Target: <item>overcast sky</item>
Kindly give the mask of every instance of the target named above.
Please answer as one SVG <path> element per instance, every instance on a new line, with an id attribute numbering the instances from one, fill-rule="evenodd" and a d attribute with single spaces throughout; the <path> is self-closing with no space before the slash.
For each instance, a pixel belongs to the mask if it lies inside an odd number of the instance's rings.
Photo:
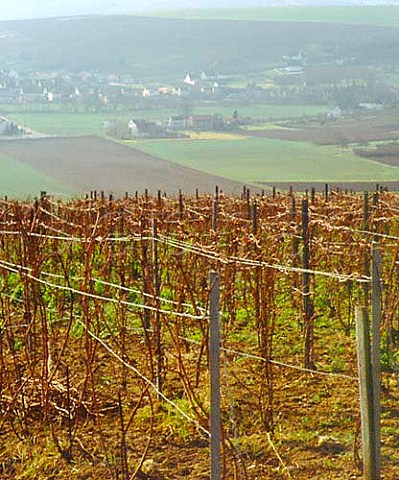
<path id="1" fill-rule="evenodd" d="M 393 0 L 389 1 L 381 0 L 281 0 L 0 0 L 0 20 L 49 17 L 56 16 L 64 16 L 94 14 L 110 14 L 117 13 L 122 14 L 139 12 L 165 8 L 166 9 L 195 7 L 228 6 L 243 6 L 276 4 L 319 3 L 331 4 L 338 3 L 372 3 L 376 4 L 389 3 L 399 3 L 399 0 Z"/>

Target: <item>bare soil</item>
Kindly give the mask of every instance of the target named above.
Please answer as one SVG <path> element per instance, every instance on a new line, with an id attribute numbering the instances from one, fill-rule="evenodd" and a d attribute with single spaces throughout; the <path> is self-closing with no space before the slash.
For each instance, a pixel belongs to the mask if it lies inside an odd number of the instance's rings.
<path id="1" fill-rule="evenodd" d="M 371 192 L 375 191 L 378 186 L 378 190 L 382 189 L 390 191 L 399 191 L 399 181 L 394 182 L 386 182 L 378 184 L 374 182 L 334 182 L 327 184 L 330 191 L 334 190 L 347 191 L 347 193 L 357 193 L 366 191 Z M 270 188 L 275 187 L 277 192 L 283 192 L 287 191 L 292 187 L 293 191 L 299 192 L 310 191 L 314 188 L 316 192 L 324 192 L 326 183 L 320 182 L 275 182 L 271 183 L 263 182 L 258 182 L 259 185 L 264 188 Z"/>
<path id="2" fill-rule="evenodd" d="M 357 148 L 359 149 L 354 149 L 354 153 L 358 156 L 389 165 L 395 166 L 399 166 L 399 144 L 391 144 L 378 144 L 375 148 L 371 149 L 365 149 Z"/>
<path id="3" fill-rule="evenodd" d="M 56 138 L 28 139 L 5 141 L 0 143 L 0 154 L 10 156 L 62 182 L 74 192 L 87 192 L 93 190 L 101 190 L 118 195 L 136 191 L 143 192 L 146 187 L 151 194 L 159 190 L 169 193 L 176 193 L 180 190 L 185 193 L 194 193 L 196 189 L 204 193 L 213 193 L 216 185 L 227 193 L 241 192 L 243 185 L 237 182 L 184 167 L 100 137 L 82 137 L 80 138 Z"/>
<path id="4" fill-rule="evenodd" d="M 358 118 L 345 120 L 329 121 L 323 125 L 319 123 L 308 125 L 289 125 L 295 128 L 280 129 L 271 129 L 245 132 L 249 136 L 286 140 L 293 141 L 304 141 L 322 145 L 345 145 L 355 143 L 365 143 L 373 141 L 396 140 L 399 136 L 399 121 L 396 112 L 384 112 Z"/>

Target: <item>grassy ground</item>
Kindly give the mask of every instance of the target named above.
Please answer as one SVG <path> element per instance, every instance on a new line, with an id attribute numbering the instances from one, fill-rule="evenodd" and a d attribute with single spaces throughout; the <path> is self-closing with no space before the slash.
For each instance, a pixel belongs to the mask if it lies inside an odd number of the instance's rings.
<path id="1" fill-rule="evenodd" d="M 104 121 L 127 121 L 131 118 L 142 118 L 154 121 L 165 122 L 170 116 L 183 113 L 178 108 L 168 109 L 144 109 L 119 112 L 114 114 L 106 112 L 92 113 L 70 113 L 66 111 L 24 111 L 19 107 L 13 105 L 9 106 L 2 106 L 2 110 L 5 114 L 18 123 L 37 131 L 52 135 L 78 136 L 97 135 L 105 135 Z M 299 118 L 305 116 L 316 116 L 326 112 L 328 108 L 324 106 L 254 104 L 241 106 L 234 105 L 226 106 L 211 102 L 209 105 L 193 106 L 191 110 L 192 114 L 221 114 L 225 120 L 229 119 L 236 109 L 240 116 L 262 120 L 271 119 Z"/>
<path id="2" fill-rule="evenodd" d="M 392 85 L 395 87 L 399 87 L 399 73 L 393 73 L 387 75 L 387 81 Z"/>
<path id="3" fill-rule="evenodd" d="M 291 142 L 260 138 L 244 138 L 240 140 L 203 140 L 199 141 L 187 140 L 146 140 L 133 144 L 138 148 L 148 153 L 195 169 L 252 184 L 258 181 L 386 181 L 399 179 L 399 169 L 371 162 L 355 157 L 351 150 L 333 146 L 323 147 L 304 142 Z"/>
<path id="4" fill-rule="evenodd" d="M 232 114 L 236 109 L 240 115 L 246 117 L 263 120 L 270 119 L 276 119 L 299 118 L 305 116 L 316 116 L 325 113 L 329 110 L 329 107 L 322 105 L 285 105 L 263 104 L 250 104 L 252 105 L 235 106 L 219 106 L 193 107 L 193 113 L 198 114 L 219 113 L 226 118 L 232 115 Z"/>
<path id="5" fill-rule="evenodd" d="M 298 6 L 282 7 L 267 7 L 223 9 L 187 9 L 177 10 L 173 12 L 158 12 L 158 16 L 181 18 L 219 19 L 232 20 L 276 21 L 287 22 L 314 22 L 388 26 L 395 27 L 399 26 L 399 6 L 377 5 L 371 6 L 347 6 L 343 7 L 339 6 L 305 7 Z"/>
<path id="6" fill-rule="evenodd" d="M 103 135 L 105 130 L 104 127 L 104 122 L 111 118 L 104 114 L 86 113 L 73 114 L 54 112 L 56 113 L 13 113 L 9 115 L 11 119 L 22 125 L 30 128 L 36 131 L 51 135 L 79 136 L 94 135 Z"/>
<path id="7" fill-rule="evenodd" d="M 52 178 L 29 166 L 10 157 L 0 156 L 0 195 L 15 198 L 35 197 L 43 190 L 65 194 L 69 193 L 68 187 Z"/>

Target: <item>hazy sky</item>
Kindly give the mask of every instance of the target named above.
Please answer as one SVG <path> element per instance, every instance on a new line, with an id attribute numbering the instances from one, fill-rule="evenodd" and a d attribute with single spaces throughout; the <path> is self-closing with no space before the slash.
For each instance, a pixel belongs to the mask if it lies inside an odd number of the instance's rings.
<path id="1" fill-rule="evenodd" d="M 296 3 L 323 3 L 327 4 L 342 3 L 350 3 L 350 0 L 246 0 L 0 0 L 0 20 L 62 16 L 93 14 L 132 13 L 153 9 L 199 7 L 204 6 L 208 7 L 215 6 L 242 6 Z M 352 0 L 352 3 L 371 3 L 380 4 L 389 2 L 382 0 Z M 388 3 L 398 3 L 399 0 L 392 0 Z"/>
<path id="2" fill-rule="evenodd" d="M 16 1 L 12 0 L 0 0 L 0 19 L 4 20 L 8 19 L 25 18 L 36 18 L 54 16 L 64 16 L 94 13 L 112 13 L 118 10 L 128 8 L 136 2 L 133 0 L 111 0 L 107 1 L 101 0 L 20 0 Z"/>

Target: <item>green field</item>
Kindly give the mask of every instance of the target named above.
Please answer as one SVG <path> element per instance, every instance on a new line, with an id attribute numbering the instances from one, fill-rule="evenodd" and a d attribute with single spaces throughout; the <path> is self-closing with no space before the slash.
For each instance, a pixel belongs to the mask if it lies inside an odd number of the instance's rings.
<path id="1" fill-rule="evenodd" d="M 100 135 L 104 135 L 104 123 L 109 117 L 99 114 L 94 114 L 80 113 L 76 114 L 62 113 L 54 112 L 56 113 L 13 113 L 9 115 L 11 119 L 20 124 L 33 130 L 51 135 L 77 136 Z"/>
<path id="2" fill-rule="evenodd" d="M 59 182 L 27 165 L 12 158 L 0 156 L 0 194 L 3 198 L 6 195 L 13 198 L 19 198 L 36 197 L 43 190 L 62 195 L 67 195 L 71 192 L 67 187 Z"/>
<path id="3" fill-rule="evenodd" d="M 392 167 L 364 160 L 355 156 L 351 150 L 333 146 L 324 147 L 302 142 L 290 142 L 271 139 L 253 138 L 245 138 L 237 140 L 203 140 L 199 141 L 183 140 L 146 140 L 133 144 L 145 152 L 180 164 L 195 169 L 247 183 L 275 181 L 326 181 L 330 182 L 367 181 L 392 181 L 399 180 L 399 168 Z"/>
<path id="4" fill-rule="evenodd" d="M 369 25 L 399 27 L 399 6 L 383 5 L 372 5 L 368 6 L 296 6 L 274 7 L 237 8 L 193 9 L 185 9 L 168 12 L 163 11 L 157 12 L 158 16 L 174 18 L 239 20 L 281 22 L 311 22 L 334 23 L 365 25 Z"/>
<path id="5" fill-rule="evenodd" d="M 167 109 L 158 109 L 138 110 L 132 109 L 130 113 L 124 111 L 113 115 L 106 112 L 98 113 L 71 113 L 61 111 L 33 112 L 29 111 L 23 112 L 19 106 L 12 105 L 1 107 L 6 115 L 16 122 L 33 130 L 52 135 L 72 136 L 105 135 L 104 121 L 127 121 L 131 118 L 141 118 L 154 121 L 165 122 L 169 116 L 183 113 L 179 108 Z M 271 119 L 278 120 L 308 116 L 316 116 L 327 111 L 328 107 L 324 106 L 252 104 L 238 107 L 234 105 L 229 106 L 213 104 L 198 106 L 193 105 L 190 113 L 199 114 L 211 114 L 220 113 L 227 121 L 236 109 L 242 117 L 248 117 L 262 121 Z"/>
<path id="6" fill-rule="evenodd" d="M 240 116 L 247 117 L 263 121 L 269 119 L 280 120 L 304 117 L 305 116 L 317 116 L 326 113 L 329 109 L 329 107 L 324 105 L 286 105 L 264 104 L 249 104 L 251 105 L 235 106 L 201 106 L 193 108 L 193 114 L 206 114 L 219 113 L 226 119 L 232 116 L 233 110 L 237 110 Z"/>

